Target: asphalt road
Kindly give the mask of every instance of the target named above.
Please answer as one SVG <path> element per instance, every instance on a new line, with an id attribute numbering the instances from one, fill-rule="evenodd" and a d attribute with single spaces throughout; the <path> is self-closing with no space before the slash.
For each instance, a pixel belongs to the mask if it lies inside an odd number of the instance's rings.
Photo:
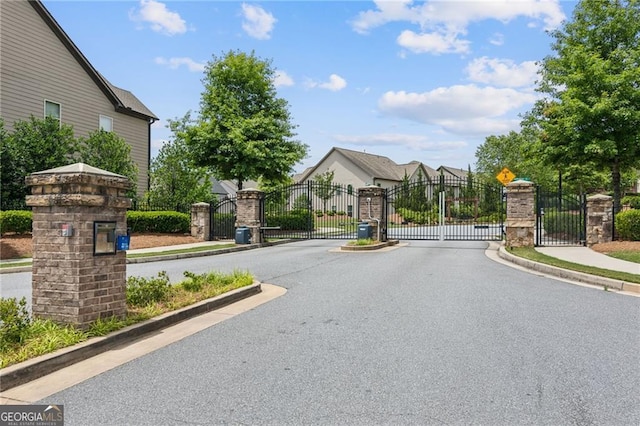
<path id="1" fill-rule="evenodd" d="M 315 240 L 204 258 L 128 266 L 129 275 L 152 276 L 161 268 L 177 281 L 184 270 L 192 271 L 247 269 L 263 282 L 286 287 L 289 291 L 278 299 L 51 396 L 40 403 L 65 404 L 66 425 L 156 425 L 209 424 L 332 425 L 412 424 L 557 425 L 640 425 L 640 371 L 637 360 L 640 347 L 640 299 L 588 288 L 530 274 L 487 259 L 484 242 L 415 242 L 392 251 L 371 253 L 330 253 L 340 242 Z"/>

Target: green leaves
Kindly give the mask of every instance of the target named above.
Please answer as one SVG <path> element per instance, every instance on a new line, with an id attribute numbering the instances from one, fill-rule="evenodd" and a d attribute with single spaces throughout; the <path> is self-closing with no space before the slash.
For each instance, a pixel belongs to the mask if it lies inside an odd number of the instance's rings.
<path id="1" fill-rule="evenodd" d="M 306 156 L 307 146 L 293 139 L 295 135 L 286 100 L 278 98 L 273 79 L 275 72 L 269 60 L 262 60 L 253 53 L 249 54 L 238 51 L 230 51 L 220 57 L 214 56 L 207 66 L 203 80 L 204 88 L 201 98 L 201 111 L 197 122 L 186 126 L 183 136 L 188 147 L 194 155 L 194 159 L 197 166 L 210 168 L 218 178 L 237 181 L 240 190 L 244 181 L 263 179 L 281 182 L 292 170 L 294 165 Z"/>

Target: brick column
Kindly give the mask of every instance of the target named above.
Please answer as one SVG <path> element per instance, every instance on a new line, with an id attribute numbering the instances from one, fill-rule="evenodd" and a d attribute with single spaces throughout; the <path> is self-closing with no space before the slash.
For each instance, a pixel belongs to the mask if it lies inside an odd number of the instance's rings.
<path id="1" fill-rule="evenodd" d="M 387 221 L 386 214 L 386 206 L 385 189 L 375 186 L 369 186 L 358 189 L 358 218 L 360 222 L 367 222 L 373 227 L 373 238 L 383 242 L 387 241 L 387 232 L 386 225 Z"/>
<path id="2" fill-rule="evenodd" d="M 210 241 L 211 232 L 210 234 L 211 226 L 211 209 L 210 204 L 202 202 L 200 203 L 196 203 L 191 206 L 191 226 L 190 231 L 191 235 L 201 241 Z"/>
<path id="3" fill-rule="evenodd" d="M 264 192 L 256 189 L 245 189 L 237 191 L 236 205 L 237 207 L 236 220 L 235 224 L 236 228 L 244 226 L 249 228 L 252 236 L 251 243 L 262 243 L 262 233 L 260 232 L 261 220 L 260 209 L 261 201 L 264 196 Z"/>
<path id="4" fill-rule="evenodd" d="M 97 254 L 115 246 L 115 236 L 127 234 L 126 211 L 132 201 L 124 195 L 131 184 L 129 178 L 79 163 L 36 173 L 26 176 L 26 184 L 31 187 L 31 195 L 26 197 L 27 205 L 32 207 L 33 215 L 32 311 L 34 316 L 84 327 L 97 319 L 114 316 L 122 318 L 126 313 L 126 251 Z M 115 230 L 101 232 L 97 244 L 94 238 L 94 228 L 108 229 L 115 223 Z"/>
<path id="5" fill-rule="evenodd" d="M 613 200 L 611 196 L 599 194 L 587 198 L 587 210 L 586 214 L 587 218 L 586 231 L 587 246 L 590 247 L 596 244 L 612 241 L 613 223 Z"/>
<path id="6" fill-rule="evenodd" d="M 535 187 L 532 182 L 524 181 L 516 181 L 508 184 L 506 188 L 507 192 L 506 238 L 505 245 L 508 247 L 533 247 L 535 243 L 534 236 L 534 232 L 536 219 L 535 204 Z"/>

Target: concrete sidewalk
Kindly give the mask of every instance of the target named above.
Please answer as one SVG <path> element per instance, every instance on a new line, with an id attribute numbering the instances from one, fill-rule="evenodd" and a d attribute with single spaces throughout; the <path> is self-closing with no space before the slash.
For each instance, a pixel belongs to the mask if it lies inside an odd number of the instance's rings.
<path id="1" fill-rule="evenodd" d="M 596 267 L 604 269 L 617 271 L 640 275 L 640 264 L 614 258 L 598 252 L 586 247 L 565 247 L 559 246 L 557 247 L 537 247 L 536 250 L 537 251 L 551 257 L 578 264 Z"/>

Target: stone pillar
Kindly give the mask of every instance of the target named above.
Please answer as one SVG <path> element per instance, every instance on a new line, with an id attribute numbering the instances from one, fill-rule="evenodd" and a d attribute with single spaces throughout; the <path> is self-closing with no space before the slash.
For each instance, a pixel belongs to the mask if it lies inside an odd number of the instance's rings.
<path id="1" fill-rule="evenodd" d="M 236 228 L 244 226 L 249 228 L 251 233 L 251 243 L 262 243 L 262 233 L 260 232 L 261 220 L 261 202 L 264 196 L 264 192 L 256 189 L 245 189 L 237 191 L 236 205 L 237 207 L 236 220 L 235 224 Z"/>
<path id="2" fill-rule="evenodd" d="M 98 319 L 114 316 L 122 318 L 126 315 L 126 251 L 116 251 L 116 236 L 127 234 L 126 211 L 132 201 L 124 195 L 131 184 L 128 178 L 81 163 L 71 165 L 31 174 L 26 177 L 26 184 L 31 187 L 31 195 L 26 197 L 27 205 L 32 207 L 33 215 L 32 310 L 34 316 L 83 327 Z M 94 239 L 94 230 L 98 231 L 99 239 Z"/>
<path id="3" fill-rule="evenodd" d="M 201 241 L 209 241 L 211 236 L 211 208 L 209 203 L 200 202 L 202 203 L 196 203 L 191 206 L 191 227 L 190 229 L 191 235 Z"/>
<path id="4" fill-rule="evenodd" d="M 587 198 L 587 212 L 586 234 L 587 246 L 590 247 L 599 243 L 611 242 L 613 237 L 613 200 L 611 196 L 599 194 Z"/>
<path id="5" fill-rule="evenodd" d="M 504 244 L 508 247 L 533 247 L 535 243 L 534 234 L 536 220 L 535 203 L 535 187 L 533 183 L 528 181 L 515 181 L 508 184 L 506 188 L 507 192 L 506 240 Z"/>
<path id="6" fill-rule="evenodd" d="M 358 210 L 359 214 L 358 218 L 360 222 L 367 222 L 373 227 L 373 238 L 382 242 L 387 241 L 387 232 L 386 225 L 387 221 L 386 214 L 386 208 L 385 189 L 375 186 L 369 186 L 358 189 Z"/>

